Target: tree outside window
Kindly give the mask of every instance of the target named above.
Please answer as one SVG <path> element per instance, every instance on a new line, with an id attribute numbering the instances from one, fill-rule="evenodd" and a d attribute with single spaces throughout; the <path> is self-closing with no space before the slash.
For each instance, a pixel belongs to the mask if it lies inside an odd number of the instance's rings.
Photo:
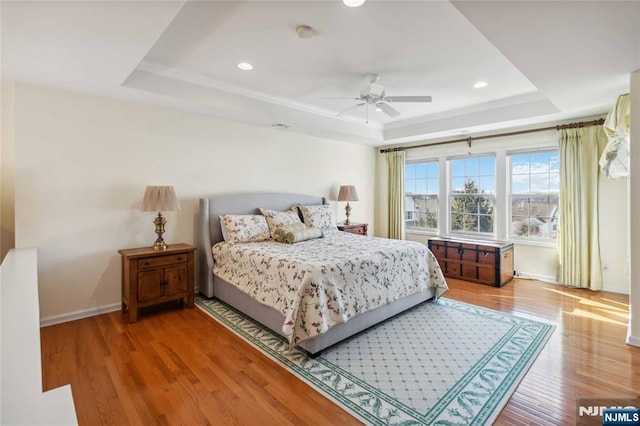
<path id="1" fill-rule="evenodd" d="M 491 156 L 456 159 L 451 160 L 450 224 L 451 232 L 458 233 L 494 234 L 495 210 L 495 158 Z"/>

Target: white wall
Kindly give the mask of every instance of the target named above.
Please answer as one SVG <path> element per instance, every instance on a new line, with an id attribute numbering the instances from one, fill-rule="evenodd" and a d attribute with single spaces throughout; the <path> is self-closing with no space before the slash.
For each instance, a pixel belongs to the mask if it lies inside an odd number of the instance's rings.
<path id="1" fill-rule="evenodd" d="M 37 247 L 39 251 L 41 317 L 60 321 L 81 314 L 97 313 L 104 307 L 113 309 L 121 300 L 120 258 L 117 249 L 152 245 L 156 237 L 152 222 L 155 214 L 137 211 L 146 185 L 173 185 L 182 205 L 181 212 L 167 213 L 165 241 L 194 243 L 195 217 L 199 197 L 221 193 L 264 191 L 303 193 L 335 198 L 340 184 L 356 185 L 360 201 L 353 204 L 352 219 L 369 223 L 374 233 L 374 148 L 314 138 L 293 133 L 239 124 L 202 115 L 181 112 L 130 102 L 20 84 L 15 85 L 15 179 L 16 247 Z M 344 219 L 344 204 L 337 206 L 338 219 Z"/>
<path id="2" fill-rule="evenodd" d="M 599 182 L 600 198 L 599 209 L 600 231 L 600 251 L 603 269 L 603 290 L 629 294 L 629 255 L 627 247 L 630 236 L 628 224 L 628 209 L 627 178 L 611 179 L 601 174 Z"/>
<path id="3" fill-rule="evenodd" d="M 601 197 L 600 202 L 601 235 L 600 244 L 603 262 L 605 266 L 603 290 L 628 293 L 629 289 L 626 261 L 627 253 L 626 246 L 629 236 L 626 224 L 627 216 L 627 204 L 626 183 L 625 179 L 611 180 L 603 176 L 600 180 Z M 470 149 L 465 142 L 428 148 L 428 147 L 406 150 L 406 159 L 429 159 L 447 156 L 488 153 L 513 150 L 534 148 L 543 146 L 552 147 L 557 146 L 557 134 L 555 130 L 474 141 Z M 522 275 L 545 280 L 554 280 L 556 276 L 557 252 L 555 247 L 529 244 L 515 242 L 514 247 L 515 270 Z M 375 219 L 379 236 L 386 236 L 386 226 L 387 216 L 379 213 L 386 204 L 387 187 L 384 182 L 387 172 L 385 156 L 378 151 L 376 163 L 377 167 L 377 196 L 376 205 L 379 209 Z M 406 238 L 427 244 L 428 235 L 423 233 L 407 232 Z M 498 239 L 507 238 L 505 229 L 498 232 Z M 505 206 L 495 205 L 498 210 Z M 548 125 L 539 125 L 540 128 Z"/>

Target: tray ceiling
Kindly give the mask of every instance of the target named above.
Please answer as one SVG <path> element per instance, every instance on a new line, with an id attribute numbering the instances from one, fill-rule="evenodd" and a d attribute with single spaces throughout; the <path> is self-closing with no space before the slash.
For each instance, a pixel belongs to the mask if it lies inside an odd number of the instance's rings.
<path id="1" fill-rule="evenodd" d="M 640 2 L 527 2 L 369 1 L 359 8 L 349 8 L 337 1 L 314 1 L 64 2 L 2 2 L 2 77 L 110 96 L 124 97 L 212 115 L 262 126 L 284 123 L 289 131 L 378 146 L 402 142 L 565 119 L 606 112 L 619 94 L 628 91 L 629 74 L 640 66 Z M 339 116 L 340 112 L 353 105 L 371 73 L 378 74 L 387 96 L 430 95 L 432 103 L 392 103 L 401 114 L 394 119 L 372 108 L 357 107 Z M 297 25 L 307 25 L 313 28 L 312 37 L 300 38 L 296 32 Z M 236 67 L 239 62 L 251 62 L 253 70 L 244 72 Z M 486 89 L 472 88 L 477 81 L 487 81 Z"/>

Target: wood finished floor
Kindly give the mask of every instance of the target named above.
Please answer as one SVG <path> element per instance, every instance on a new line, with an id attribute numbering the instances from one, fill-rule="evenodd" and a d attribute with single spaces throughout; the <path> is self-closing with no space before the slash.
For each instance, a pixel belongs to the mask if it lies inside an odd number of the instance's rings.
<path id="1" fill-rule="evenodd" d="M 71 383 L 79 425 L 159 425 L 232 424 L 259 425 L 280 424 L 339 425 L 360 424 L 357 420 L 220 325 L 195 307 L 144 314 L 136 324 L 124 324 L 120 311 L 41 329 L 44 390 Z M 575 424 L 577 397 L 624 397 L 640 394 L 640 349 L 625 344 L 629 297 L 617 294 L 564 288 L 530 280 L 516 280 L 501 289 L 449 279 L 450 290 L 445 297 L 519 315 L 553 321 L 557 329 L 501 413 L 495 424 L 513 425 L 530 424 Z"/>

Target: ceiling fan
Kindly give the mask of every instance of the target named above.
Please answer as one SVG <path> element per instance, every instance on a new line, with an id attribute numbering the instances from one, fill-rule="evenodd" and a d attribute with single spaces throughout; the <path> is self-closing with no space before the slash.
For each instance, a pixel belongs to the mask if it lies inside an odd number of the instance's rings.
<path id="1" fill-rule="evenodd" d="M 368 124 L 368 105 L 374 106 L 392 118 L 398 117 L 401 113 L 390 105 L 390 103 L 399 102 L 432 102 L 432 96 L 386 96 L 385 87 L 377 82 L 380 77 L 376 74 L 370 74 L 366 76 L 369 84 L 361 90 L 359 98 L 322 98 L 325 99 L 348 99 L 355 100 L 360 102 L 338 113 L 337 117 L 353 109 L 361 106 L 365 106 L 365 113 L 366 121 Z"/>

